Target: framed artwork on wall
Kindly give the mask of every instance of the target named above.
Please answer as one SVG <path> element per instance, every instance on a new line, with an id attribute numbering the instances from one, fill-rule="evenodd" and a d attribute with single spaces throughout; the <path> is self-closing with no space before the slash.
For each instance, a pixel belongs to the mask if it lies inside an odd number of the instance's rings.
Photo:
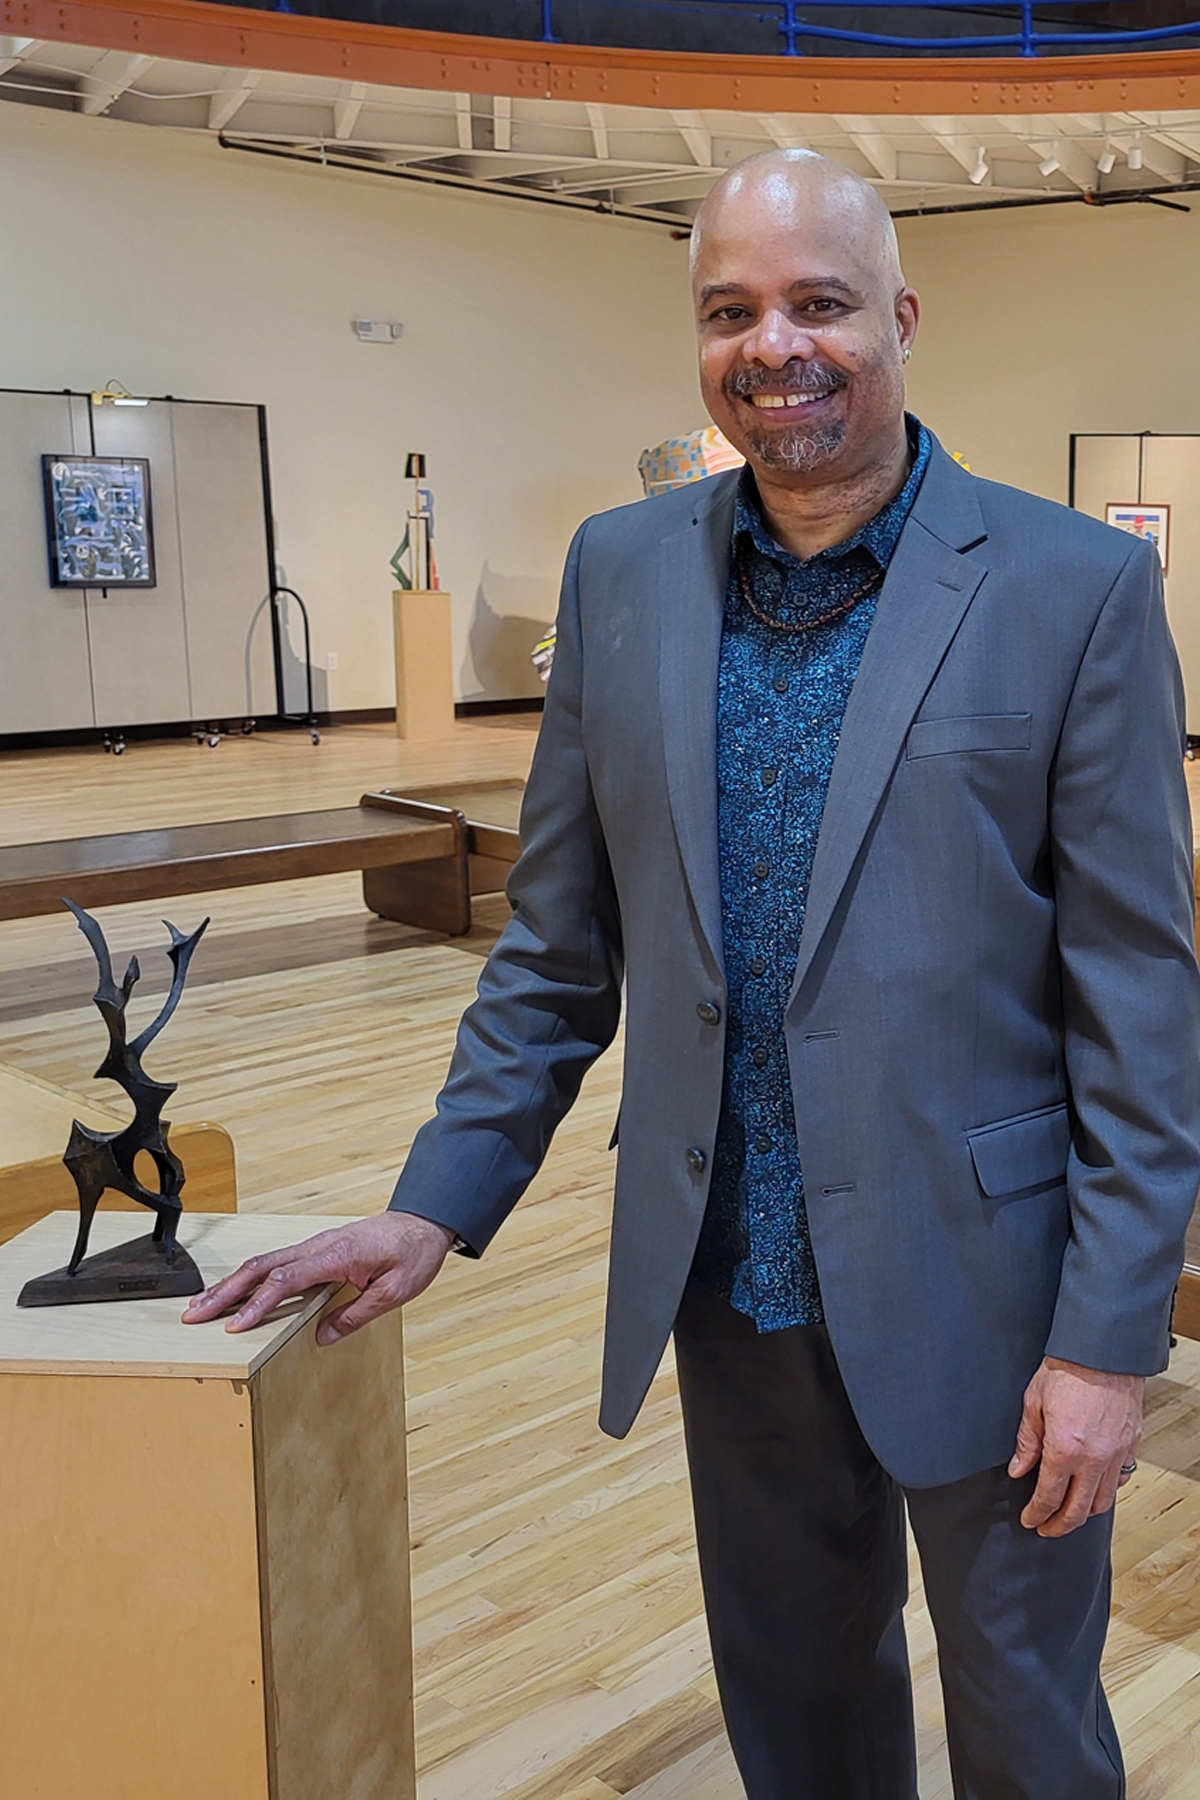
<path id="1" fill-rule="evenodd" d="M 46 455 L 42 457 L 51 586 L 60 587 L 154 587 L 156 583 L 149 460 L 145 459 Z"/>
<path id="2" fill-rule="evenodd" d="M 1106 503 L 1105 521 L 1116 528 L 1145 539 L 1153 544 L 1159 555 L 1164 575 L 1168 572 L 1170 506 L 1138 503 Z"/>

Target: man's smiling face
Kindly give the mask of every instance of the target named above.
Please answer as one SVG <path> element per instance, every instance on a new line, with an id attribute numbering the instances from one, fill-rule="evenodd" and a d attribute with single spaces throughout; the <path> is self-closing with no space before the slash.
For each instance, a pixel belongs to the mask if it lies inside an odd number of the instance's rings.
<path id="1" fill-rule="evenodd" d="M 823 160 L 764 157 L 727 176 L 701 211 L 693 254 L 693 282 L 699 338 L 701 387 L 708 412 L 726 436 L 762 474 L 804 485 L 808 475 L 823 481 L 853 477 L 892 443 L 903 416 L 903 351 L 916 328 L 916 298 L 904 287 L 887 213 L 865 185 Z"/>

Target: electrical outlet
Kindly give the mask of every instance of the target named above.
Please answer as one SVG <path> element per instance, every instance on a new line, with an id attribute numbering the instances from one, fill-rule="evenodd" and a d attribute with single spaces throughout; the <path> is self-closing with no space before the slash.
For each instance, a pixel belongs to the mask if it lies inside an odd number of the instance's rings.
<path id="1" fill-rule="evenodd" d="M 326 669 L 331 672 L 336 671 L 339 665 L 338 653 L 335 651 L 329 651 L 326 655 Z"/>

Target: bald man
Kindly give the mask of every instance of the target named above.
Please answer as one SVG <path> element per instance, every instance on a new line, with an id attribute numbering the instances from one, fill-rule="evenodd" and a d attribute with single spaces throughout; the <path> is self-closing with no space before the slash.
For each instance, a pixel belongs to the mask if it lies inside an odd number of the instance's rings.
<path id="1" fill-rule="evenodd" d="M 1180 689 L 1153 549 L 1065 509 L 967 475 L 905 409 L 903 373 L 919 322 L 887 212 L 869 186 L 821 157 L 780 152 L 749 160 L 718 181 L 695 223 L 693 277 L 703 399 L 747 467 L 585 523 L 566 564 L 556 656 L 509 892 L 514 911 L 465 1018 L 436 1117 L 419 1133 L 387 1214 L 249 1264 L 189 1309 L 198 1320 L 238 1304 L 234 1330 L 317 1281 L 352 1282 L 361 1294 L 322 1327 L 331 1342 L 428 1286 L 451 1245 L 479 1255 L 534 1175 L 589 1063 L 614 1037 L 625 979 L 627 1022 L 601 1425 L 624 1435 L 674 1331 L 705 1598 L 724 1713 L 749 1800 L 913 1800 L 917 1787 L 903 1608 L 907 1510 L 937 1634 L 955 1793 L 962 1800 L 1118 1800 L 1122 1761 L 1097 1671 L 1107 1623 L 1113 1500 L 1135 1466 L 1144 1378 L 1165 1366 L 1173 1289 L 1200 1174 L 1200 1038 Z"/>

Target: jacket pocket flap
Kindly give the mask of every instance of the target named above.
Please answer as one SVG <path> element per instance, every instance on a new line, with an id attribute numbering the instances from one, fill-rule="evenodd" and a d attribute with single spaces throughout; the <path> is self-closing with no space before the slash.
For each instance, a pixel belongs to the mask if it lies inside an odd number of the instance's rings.
<path id="1" fill-rule="evenodd" d="M 1019 713 L 926 719 L 916 721 L 909 730 L 905 754 L 908 759 L 965 751 L 1008 750 L 1030 750 L 1032 713 Z"/>
<path id="2" fill-rule="evenodd" d="M 979 1183 L 986 1195 L 993 1198 L 1064 1179 L 1071 1142 L 1071 1131 L 1066 1103 L 990 1125 L 966 1133 Z"/>

